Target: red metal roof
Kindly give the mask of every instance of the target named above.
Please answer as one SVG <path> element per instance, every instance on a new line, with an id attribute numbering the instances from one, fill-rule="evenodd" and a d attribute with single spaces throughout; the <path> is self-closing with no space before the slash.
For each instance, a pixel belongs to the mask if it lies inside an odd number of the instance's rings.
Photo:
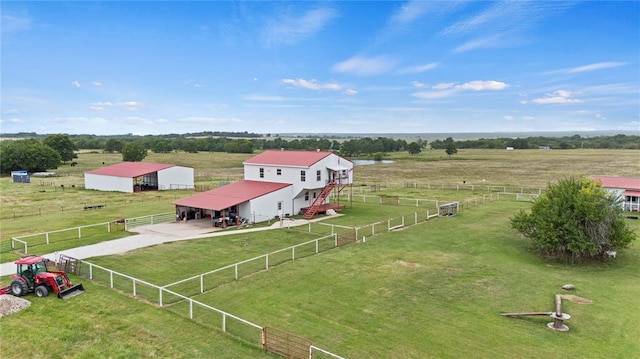
<path id="1" fill-rule="evenodd" d="M 298 167 L 309 167 L 319 161 L 334 153 L 325 151 L 289 151 L 267 150 L 243 162 L 244 164 L 263 165 L 276 165 Z"/>
<path id="2" fill-rule="evenodd" d="M 596 180 L 600 182 L 603 188 L 615 188 L 629 190 L 640 190 L 640 177 L 626 177 L 604 176 L 591 176 L 591 179 Z"/>
<path id="3" fill-rule="evenodd" d="M 625 195 L 627 196 L 631 196 L 640 197 L 640 191 L 631 191 L 627 190 L 626 192 L 625 190 Z"/>
<path id="4" fill-rule="evenodd" d="M 250 200 L 284 188 L 292 185 L 291 184 L 283 183 L 264 182 L 260 181 L 243 180 L 220 187 L 189 197 L 178 200 L 173 202 L 174 205 L 220 211 L 225 209 Z"/>
<path id="5" fill-rule="evenodd" d="M 175 166 L 172 164 L 162 164 L 138 162 L 124 162 L 114 165 L 100 168 L 86 172 L 84 173 L 118 177 L 133 178 L 137 177 Z"/>

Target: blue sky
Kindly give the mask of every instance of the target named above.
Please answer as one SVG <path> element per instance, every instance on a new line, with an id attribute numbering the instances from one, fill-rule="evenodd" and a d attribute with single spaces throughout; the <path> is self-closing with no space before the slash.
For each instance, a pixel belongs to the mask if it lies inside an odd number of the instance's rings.
<path id="1" fill-rule="evenodd" d="M 640 131 L 640 1 L 401 1 L 239 2 L 225 1 L 171 2 L 160 1 L 48 2 L 1 1 L 1 133 L 21 132 L 85 134 L 161 134 L 206 131 L 242 131 L 276 134 L 298 132 L 321 133 L 433 133 L 561 131 Z"/>

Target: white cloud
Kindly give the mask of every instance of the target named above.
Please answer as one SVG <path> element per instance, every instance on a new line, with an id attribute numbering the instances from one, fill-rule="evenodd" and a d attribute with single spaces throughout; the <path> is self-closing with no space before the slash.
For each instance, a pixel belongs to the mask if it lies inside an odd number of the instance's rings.
<path id="1" fill-rule="evenodd" d="M 343 93 L 347 95 L 356 95 L 358 92 L 356 90 L 352 89 L 346 89 Z"/>
<path id="2" fill-rule="evenodd" d="M 413 81 L 412 84 L 413 87 L 418 88 L 423 88 L 427 86 L 426 84 L 418 81 Z"/>
<path id="3" fill-rule="evenodd" d="M 13 16 L 4 14 L 0 16 L 0 30 L 2 34 L 24 30 L 28 30 L 31 26 L 31 18 L 24 16 Z"/>
<path id="4" fill-rule="evenodd" d="M 507 115 L 503 117 L 504 119 L 510 121 L 514 120 L 514 117 L 509 115 Z"/>
<path id="5" fill-rule="evenodd" d="M 567 70 L 568 73 L 578 73 L 583 72 L 594 71 L 604 69 L 617 67 L 626 65 L 626 63 L 622 62 L 599 62 L 601 63 L 596 63 L 577 67 Z"/>
<path id="6" fill-rule="evenodd" d="M 107 108 L 118 108 L 127 110 L 132 111 L 136 111 L 143 106 L 143 103 L 135 101 L 127 101 L 125 102 L 120 102 L 116 103 L 108 102 L 95 102 L 90 104 L 89 108 L 96 111 L 101 111 Z"/>
<path id="7" fill-rule="evenodd" d="M 453 88 L 455 85 L 455 83 L 440 83 L 438 84 L 433 86 L 432 88 L 437 90 L 441 90 Z"/>
<path id="8" fill-rule="evenodd" d="M 544 97 L 531 100 L 531 102 L 538 104 L 561 104 L 576 103 L 580 103 L 584 102 L 583 100 L 572 98 L 572 93 L 568 91 L 562 90 L 558 90 L 548 94 Z"/>
<path id="9" fill-rule="evenodd" d="M 447 83 L 440 83 L 432 86 L 432 89 L 437 91 L 432 91 L 418 92 L 411 95 L 423 99 L 436 99 L 448 97 L 464 91 L 496 91 L 505 89 L 510 86 L 504 82 L 496 81 L 471 81 L 463 84 Z"/>
<path id="10" fill-rule="evenodd" d="M 321 91 L 323 90 L 338 91 L 342 89 L 340 85 L 333 83 L 322 84 L 318 83 L 315 79 L 310 80 L 300 79 L 283 79 L 282 81 L 283 83 L 297 87 L 313 90 L 317 90 Z"/>
<path id="11" fill-rule="evenodd" d="M 422 99 L 428 99 L 426 100 L 434 99 L 438 99 L 448 97 L 455 95 L 457 91 L 453 89 L 448 89 L 450 90 L 434 91 L 430 91 L 413 93 L 412 96 Z"/>
<path id="12" fill-rule="evenodd" d="M 101 87 L 103 85 L 102 83 L 98 81 L 94 81 L 93 84 L 93 85 L 97 87 Z"/>
<path id="13" fill-rule="evenodd" d="M 410 67 L 405 68 L 401 70 L 400 69 L 400 73 L 420 73 L 432 70 L 438 67 L 438 63 L 434 62 L 433 63 L 429 63 L 421 65 Z"/>
<path id="14" fill-rule="evenodd" d="M 77 88 L 81 87 L 80 83 L 77 81 L 73 81 L 72 84 L 73 85 Z"/>
<path id="15" fill-rule="evenodd" d="M 491 90 L 493 91 L 498 90 L 502 90 L 508 87 L 507 83 L 496 81 L 472 81 L 464 84 L 455 86 L 456 89 L 465 90 L 472 90 L 476 91 Z"/>
<path id="16" fill-rule="evenodd" d="M 275 17 L 267 26 L 265 33 L 268 44 L 294 44 L 307 38 L 312 36 L 318 32 L 330 21 L 338 15 L 334 9 L 328 8 L 312 9 L 301 16 L 297 16 L 286 14 L 282 16 Z"/>
<path id="17" fill-rule="evenodd" d="M 18 109 L 14 109 L 16 108 L 12 109 L 8 109 L 3 111 L 3 114 L 18 114 L 22 112 Z"/>
<path id="18" fill-rule="evenodd" d="M 344 73 L 348 73 L 361 76 L 371 76 L 386 72 L 394 66 L 394 61 L 391 60 L 384 57 L 370 57 L 354 56 L 354 57 L 334 65 L 332 69 L 336 72 Z"/>

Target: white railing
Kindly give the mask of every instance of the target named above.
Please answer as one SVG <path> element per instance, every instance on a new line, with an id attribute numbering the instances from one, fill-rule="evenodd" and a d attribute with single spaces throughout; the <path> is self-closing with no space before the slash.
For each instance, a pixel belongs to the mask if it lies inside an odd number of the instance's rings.
<path id="1" fill-rule="evenodd" d="M 11 238 L 11 249 L 16 249 L 14 242 L 18 242 L 23 244 L 24 254 L 28 254 L 28 246 L 48 245 L 52 243 L 68 240 L 81 239 L 85 236 L 93 235 L 103 233 L 111 233 L 113 224 L 112 222 L 105 222 L 101 223 L 50 231 L 43 232 Z M 92 229 L 94 228 L 93 233 L 87 233 Z M 104 228 L 101 230 L 98 228 Z"/>
<path id="2" fill-rule="evenodd" d="M 21 243 L 25 254 L 28 254 L 28 246 L 32 247 L 65 241 L 85 238 L 97 234 L 111 233 L 114 227 L 119 223 L 123 223 L 125 231 L 137 226 L 144 225 L 170 222 L 175 220 L 175 213 L 165 213 L 121 220 L 87 225 L 25 235 L 11 238 L 11 250 L 18 249 L 15 243 Z"/>
<path id="3" fill-rule="evenodd" d="M 83 260 L 84 265 L 82 274 L 91 280 L 100 281 L 98 271 L 103 271 L 108 278 L 109 287 L 132 295 L 137 298 L 143 298 L 149 302 L 156 303 L 162 308 L 168 308 L 181 314 L 188 316 L 190 320 L 200 320 L 194 309 L 201 308 L 208 312 L 212 312 L 220 316 L 220 323 L 211 323 L 206 314 L 201 315 L 205 320 L 204 324 L 219 329 L 225 333 L 229 333 L 261 348 L 264 328 L 257 324 L 189 297 L 163 287 L 136 278 Z M 331 357 L 340 359 L 344 358 L 319 347 L 311 345 L 308 350 L 312 359 L 314 351 Z M 168 299 L 172 297 L 178 298 L 173 304 L 168 305 Z M 182 309 L 176 302 L 187 303 Z M 239 327 L 229 325 L 238 323 Z M 122 278 L 127 281 L 118 281 Z"/>
<path id="4" fill-rule="evenodd" d="M 291 260 L 317 254 L 323 251 L 336 247 L 336 234 L 326 236 L 288 247 L 232 264 L 204 273 L 177 281 L 163 286 L 163 288 L 167 288 L 181 285 L 181 292 L 194 294 L 194 287 L 198 287 L 197 292 L 203 293 L 207 290 L 211 290 L 218 286 L 257 272 L 264 270 L 268 270 L 272 267 Z M 211 277 L 218 274 L 224 277 L 220 280 L 216 280 Z M 247 269 L 241 276 L 240 272 L 240 265 Z M 226 270 L 233 270 L 233 275 L 224 275 Z M 328 243 L 321 248 L 321 240 Z M 205 283 L 205 277 L 209 278 L 209 284 Z M 188 285 L 192 282 L 198 282 L 194 285 Z M 304 247 L 310 247 L 305 250 Z M 253 268 L 250 264 L 254 264 Z"/>
<path id="5" fill-rule="evenodd" d="M 173 299 L 173 297 L 188 304 L 187 315 L 192 320 L 196 319 L 194 312 L 194 305 L 216 313 L 221 316 L 221 323 L 218 328 L 224 332 L 229 332 L 229 327 L 227 321 L 230 319 L 248 327 L 260 330 L 254 338 L 243 338 L 242 331 L 231 333 L 247 340 L 255 339 L 255 344 L 260 344 L 261 336 L 262 326 L 256 324 L 232 314 L 198 301 L 186 296 L 157 285 L 139 279 L 86 261 L 82 261 L 88 268 L 88 274 L 83 267 L 83 275 L 92 280 L 101 281 L 99 270 L 108 275 L 108 281 L 110 289 L 117 289 L 138 298 L 140 297 L 163 308 L 167 307 L 167 299 Z M 176 310 L 179 306 L 171 305 L 172 310 Z M 126 282 L 121 280 L 126 278 Z"/>
<path id="6" fill-rule="evenodd" d="M 125 219 L 125 230 L 129 230 L 131 228 L 143 225 L 150 225 L 154 224 L 171 222 L 176 220 L 176 214 L 172 212 L 167 212 L 169 213 L 164 213 L 145 216 Z"/>

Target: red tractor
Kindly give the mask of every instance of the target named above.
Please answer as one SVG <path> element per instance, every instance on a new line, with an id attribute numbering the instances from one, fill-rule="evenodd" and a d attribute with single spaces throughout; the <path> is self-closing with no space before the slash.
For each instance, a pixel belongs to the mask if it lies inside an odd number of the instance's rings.
<path id="1" fill-rule="evenodd" d="M 17 266 L 16 274 L 12 276 L 13 279 L 10 286 L 0 288 L 0 294 L 10 293 L 18 297 L 26 295 L 27 293 L 34 292 L 37 297 L 44 297 L 48 295 L 50 291 L 54 291 L 62 299 L 68 299 L 84 292 L 84 288 L 82 284 L 72 285 L 65 271 L 52 270 L 48 270 L 47 265 L 48 259 L 37 256 L 27 256 L 15 262 Z"/>

